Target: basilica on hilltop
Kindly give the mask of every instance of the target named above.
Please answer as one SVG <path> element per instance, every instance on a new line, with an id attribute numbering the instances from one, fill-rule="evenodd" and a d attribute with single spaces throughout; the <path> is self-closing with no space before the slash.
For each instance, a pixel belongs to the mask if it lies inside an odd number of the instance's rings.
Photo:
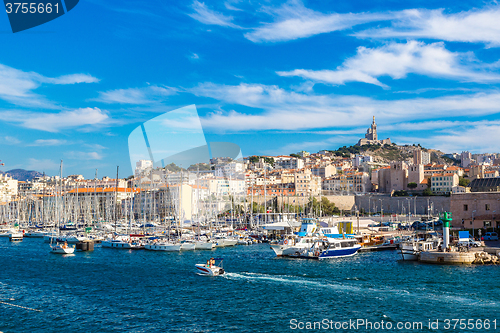
<path id="1" fill-rule="evenodd" d="M 370 144 L 374 144 L 383 145 L 388 144 L 390 146 L 391 142 L 390 138 L 389 138 L 382 140 L 378 140 L 377 130 L 377 126 L 375 122 L 375 116 L 373 116 L 373 121 L 370 128 L 367 129 L 367 133 L 365 134 L 365 138 L 361 138 L 356 145 L 360 146 Z"/>

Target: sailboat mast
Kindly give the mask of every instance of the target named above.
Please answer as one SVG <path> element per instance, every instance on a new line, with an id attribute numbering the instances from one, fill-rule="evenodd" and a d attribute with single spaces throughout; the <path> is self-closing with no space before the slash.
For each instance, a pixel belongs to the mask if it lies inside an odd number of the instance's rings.
<path id="1" fill-rule="evenodd" d="M 115 231 L 116 233 L 117 221 L 117 200 L 118 184 L 119 166 L 117 166 L 116 180 L 115 183 L 115 198 L 114 213 Z"/>

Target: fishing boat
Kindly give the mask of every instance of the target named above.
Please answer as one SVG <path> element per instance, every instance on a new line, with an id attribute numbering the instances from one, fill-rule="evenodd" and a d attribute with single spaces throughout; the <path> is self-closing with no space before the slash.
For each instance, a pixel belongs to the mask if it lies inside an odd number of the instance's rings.
<path id="1" fill-rule="evenodd" d="M 223 275 L 225 272 L 222 265 L 223 259 L 221 258 L 210 258 L 207 262 L 206 264 L 196 264 L 195 267 L 196 268 L 195 272 L 200 275 L 207 276 L 216 276 Z"/>
<path id="2" fill-rule="evenodd" d="M 433 250 L 439 248 L 442 242 L 442 238 L 435 232 L 425 232 L 423 233 L 416 233 L 413 238 L 402 242 L 399 244 L 400 252 L 404 261 L 414 261 L 418 260 L 420 252 Z"/>

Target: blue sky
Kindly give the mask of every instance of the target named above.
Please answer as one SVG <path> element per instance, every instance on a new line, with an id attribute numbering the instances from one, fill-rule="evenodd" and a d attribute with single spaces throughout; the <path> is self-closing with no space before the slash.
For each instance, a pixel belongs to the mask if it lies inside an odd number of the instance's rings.
<path id="1" fill-rule="evenodd" d="M 347 1 L 340 2 L 310 1 L 89 1 L 83 0 L 71 12 L 41 26 L 15 34 L 11 32 L 6 13 L 0 16 L 1 47 L 0 60 L 0 158 L 6 165 L 1 170 L 22 168 L 56 174 L 60 158 L 65 162 L 65 174 L 78 173 L 91 178 L 98 167 L 100 176 L 113 176 L 119 164 L 122 177 L 132 173 L 128 153 L 128 135 L 140 124 L 165 112 L 193 104 L 197 106 L 207 142 L 231 142 L 240 145 L 244 156 L 259 154 L 287 154 L 301 150 L 318 151 L 356 143 L 376 115 L 380 138 L 389 137 L 398 144 L 415 143 L 449 152 L 500 152 L 500 25 L 500 8 L 495 2 L 461 1 Z"/>

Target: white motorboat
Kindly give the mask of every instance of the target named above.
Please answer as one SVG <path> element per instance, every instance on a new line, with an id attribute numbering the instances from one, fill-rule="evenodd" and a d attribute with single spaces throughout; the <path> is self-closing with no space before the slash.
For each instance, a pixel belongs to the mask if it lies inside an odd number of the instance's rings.
<path id="1" fill-rule="evenodd" d="M 71 247 L 64 243 L 65 244 L 60 245 L 62 244 L 51 245 L 51 253 L 58 254 L 73 254 L 75 250 L 75 247 Z"/>
<path id="2" fill-rule="evenodd" d="M 9 234 L 9 240 L 13 242 L 20 241 L 24 240 L 23 239 L 23 233 L 21 232 L 13 232 Z"/>
<path id="3" fill-rule="evenodd" d="M 318 239 L 317 237 L 310 237 L 301 237 L 297 239 L 293 238 L 288 238 L 282 241 L 278 244 L 271 245 L 271 249 L 275 252 L 277 256 L 286 256 L 293 255 L 298 252 L 302 252 L 303 250 L 311 248 Z"/>
<path id="4" fill-rule="evenodd" d="M 225 272 L 222 266 L 222 260 L 224 259 L 218 258 L 212 258 L 208 260 L 206 264 L 196 264 L 195 267 L 196 268 L 195 272 L 200 275 L 207 276 L 216 276 L 223 275 Z"/>
<path id="5" fill-rule="evenodd" d="M 151 242 L 153 243 L 146 244 L 145 247 L 146 250 L 157 251 L 176 252 L 180 251 L 181 247 L 181 243 L 161 242 Z"/>
<path id="6" fill-rule="evenodd" d="M 433 241 L 409 241 L 405 241 L 400 243 L 400 250 L 402 257 L 404 261 L 414 261 L 418 260 L 418 257 L 421 251 L 429 251 L 435 248 Z"/>

